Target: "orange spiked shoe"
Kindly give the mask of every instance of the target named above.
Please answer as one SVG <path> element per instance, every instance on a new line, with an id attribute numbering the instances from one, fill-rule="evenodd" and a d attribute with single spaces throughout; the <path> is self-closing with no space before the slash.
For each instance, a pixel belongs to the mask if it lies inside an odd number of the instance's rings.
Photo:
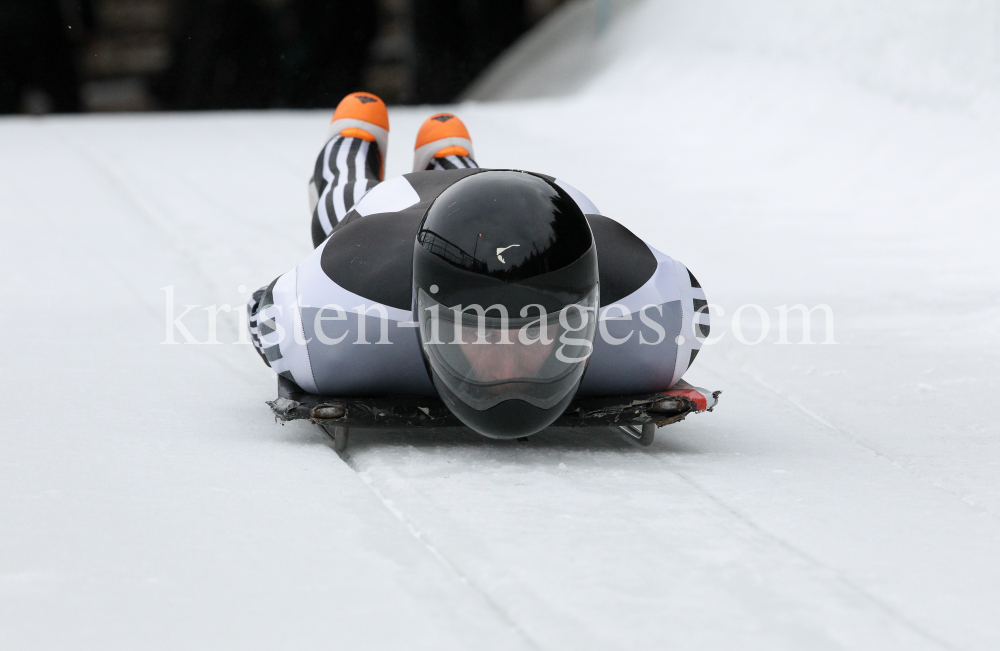
<path id="1" fill-rule="evenodd" d="M 449 113 L 441 113 L 430 117 L 423 124 L 418 133 L 414 149 L 414 172 L 425 170 L 433 158 L 454 155 L 474 157 L 471 138 L 463 122 L 454 115 Z"/>
<path id="2" fill-rule="evenodd" d="M 381 155 L 383 175 L 388 144 L 389 124 L 387 109 L 383 101 L 374 94 L 365 92 L 357 92 L 346 95 L 337 106 L 330 125 L 328 139 L 336 135 L 347 137 L 354 137 L 377 143 Z"/>

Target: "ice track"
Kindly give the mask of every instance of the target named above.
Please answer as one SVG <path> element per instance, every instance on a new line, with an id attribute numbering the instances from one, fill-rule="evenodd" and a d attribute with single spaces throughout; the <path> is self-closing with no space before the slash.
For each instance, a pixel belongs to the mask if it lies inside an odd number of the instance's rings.
<path id="1" fill-rule="evenodd" d="M 548 431 L 524 443 L 490 441 L 463 432 L 355 433 L 342 460 L 311 425 L 275 425 L 264 402 L 275 394 L 273 375 L 238 337 L 233 313 L 219 313 L 219 345 L 164 345 L 165 287 L 173 286 L 176 306 L 241 305 L 250 291 L 290 268 L 310 250 L 305 182 L 325 132 L 328 112 L 10 119 L 0 120 L 0 264 L 5 292 L 0 468 L 0 647 L 7 649 L 326 649 L 994 649 L 1000 646 L 1000 444 L 994 397 L 1000 383 L 1000 266 L 995 255 L 1000 194 L 1000 131 L 993 112 L 967 104 L 930 106 L 873 91 L 806 63 L 691 48 L 649 48 L 613 61 L 583 89 L 568 98 L 459 106 L 483 165 L 545 171 L 582 188 L 607 213 L 689 266 L 727 315 L 712 332 L 728 336 L 700 355 L 689 381 L 725 390 L 718 410 L 660 430 L 653 448 L 633 449 L 610 433 Z M 835 310 L 837 346 L 774 345 L 775 333 L 755 347 L 735 342 L 729 315 L 744 302 L 764 306 L 829 303 Z M 409 144 L 430 108 L 393 110 L 388 175 L 407 171 Z M 633 97 L 635 137 L 598 138 L 593 130 L 625 92 Z M 195 307 L 183 321 L 203 341 L 207 312 Z"/>

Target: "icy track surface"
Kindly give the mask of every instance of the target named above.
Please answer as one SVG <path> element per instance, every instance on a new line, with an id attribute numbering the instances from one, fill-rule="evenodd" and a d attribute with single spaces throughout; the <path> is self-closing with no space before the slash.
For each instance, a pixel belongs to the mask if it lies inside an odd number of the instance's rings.
<path id="1" fill-rule="evenodd" d="M 715 323 L 724 340 L 702 353 L 687 380 L 724 391 L 718 410 L 663 429 L 649 450 L 632 449 L 609 432 L 545 432 L 524 444 L 489 441 L 468 433 L 355 433 L 343 461 L 309 424 L 276 425 L 264 403 L 276 390 L 273 376 L 237 337 L 234 313 L 219 313 L 219 345 L 164 345 L 165 287 L 173 285 L 176 305 L 242 305 L 248 292 L 286 271 L 310 250 L 305 184 L 326 130 L 329 112 L 56 118 L 0 120 L 0 261 L 5 301 L 0 448 L 0 647 L 7 649 L 1000 649 L 1000 448 L 998 426 L 1000 133 L 993 112 L 893 99 L 804 64 L 696 49 L 649 48 L 614 60 L 579 93 L 563 99 L 456 107 L 473 135 L 482 165 L 539 170 L 567 180 L 589 194 L 600 208 L 690 267 L 727 315 Z M 836 345 L 776 345 L 774 329 L 757 347 L 736 343 L 728 316 L 746 302 L 772 309 L 781 304 L 829 304 L 836 311 Z M 389 176 L 408 171 L 410 145 L 429 109 L 393 110 Z M 183 321 L 203 341 L 206 312 L 196 306 Z M 628 117 L 608 126 L 626 97 Z"/>

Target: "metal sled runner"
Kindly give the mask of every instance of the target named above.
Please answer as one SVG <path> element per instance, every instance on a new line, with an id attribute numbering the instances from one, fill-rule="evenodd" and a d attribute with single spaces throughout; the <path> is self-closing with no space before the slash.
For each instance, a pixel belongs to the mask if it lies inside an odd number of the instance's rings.
<path id="1" fill-rule="evenodd" d="M 438 397 L 334 397 L 307 393 L 292 381 L 278 376 L 278 399 L 267 402 L 278 421 L 307 420 L 320 426 L 332 438 L 337 452 L 346 449 L 350 427 L 391 429 L 464 427 Z M 721 391 L 710 392 L 681 381 L 665 392 L 627 396 L 575 398 L 560 417 L 553 423 L 552 427 L 614 427 L 630 442 L 643 446 L 651 445 L 657 428 L 683 420 L 688 414 L 714 410 Z"/>

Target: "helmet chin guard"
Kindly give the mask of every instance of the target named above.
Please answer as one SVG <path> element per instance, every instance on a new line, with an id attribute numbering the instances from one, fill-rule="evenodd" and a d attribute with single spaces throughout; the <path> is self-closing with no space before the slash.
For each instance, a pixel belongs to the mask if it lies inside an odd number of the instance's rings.
<path id="1" fill-rule="evenodd" d="M 486 171 L 458 180 L 434 201 L 421 223 L 414 249 L 415 319 L 419 326 L 421 347 L 431 379 L 446 405 L 458 419 L 479 433 L 494 438 L 515 438 L 535 433 L 557 420 L 575 395 L 593 348 L 599 302 L 597 257 L 593 237 L 584 214 L 565 191 L 541 177 L 524 172 Z"/>

